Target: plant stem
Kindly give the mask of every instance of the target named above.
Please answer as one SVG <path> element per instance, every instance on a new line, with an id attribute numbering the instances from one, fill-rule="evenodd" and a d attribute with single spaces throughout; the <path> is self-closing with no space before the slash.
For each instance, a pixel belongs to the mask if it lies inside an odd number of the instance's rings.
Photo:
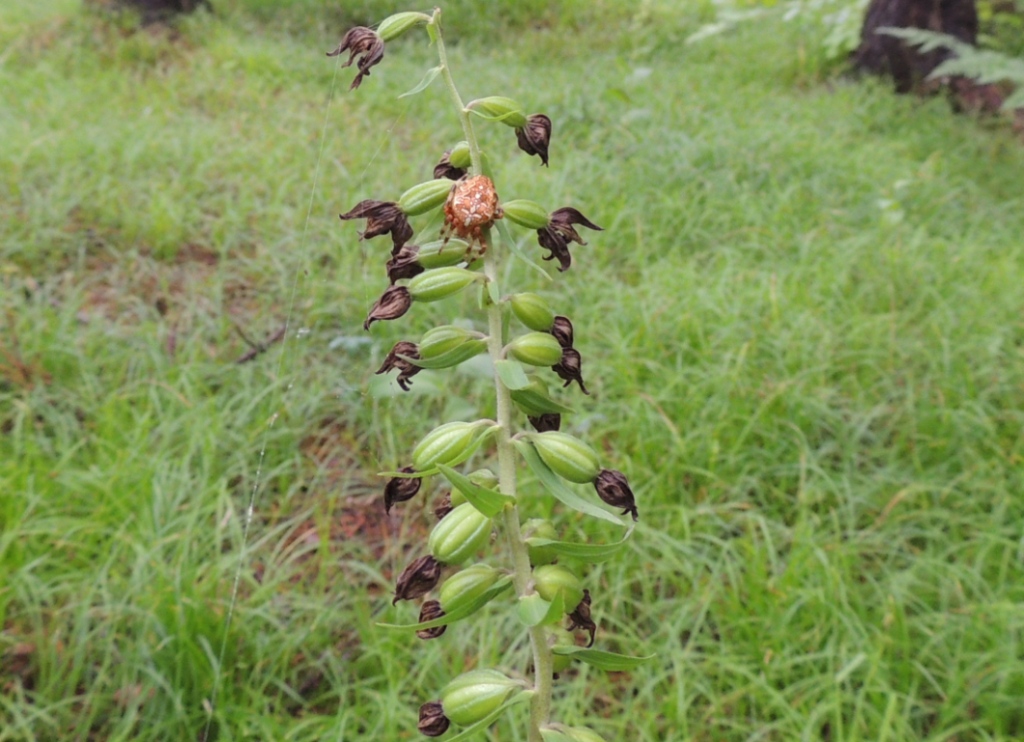
<path id="1" fill-rule="evenodd" d="M 553 658 L 543 626 L 536 626 L 528 630 L 533 653 L 535 677 L 529 725 L 529 742 L 543 742 L 539 727 L 548 720 L 551 702 L 553 671 Z M 516 473 L 514 448 L 511 439 L 512 402 L 509 391 L 495 371 L 496 412 L 499 488 L 502 493 L 516 497 Z M 483 174 L 482 154 L 470 117 L 451 76 L 440 27 L 440 10 L 436 9 L 431 22 L 435 32 L 433 36 L 437 46 L 442 76 L 451 97 L 457 107 L 461 124 L 470 150 L 472 170 L 473 174 Z M 532 575 L 527 548 L 521 534 L 518 507 L 504 509 L 503 515 L 504 527 L 514 562 L 514 582 L 517 594 L 523 596 L 533 593 Z M 490 302 L 487 309 L 488 321 L 488 350 L 493 362 L 500 360 L 505 343 L 501 306 Z M 489 229 L 484 232 L 484 243 L 490 246 L 484 256 L 484 272 L 489 281 L 497 282 L 500 265 L 499 252 Z"/>

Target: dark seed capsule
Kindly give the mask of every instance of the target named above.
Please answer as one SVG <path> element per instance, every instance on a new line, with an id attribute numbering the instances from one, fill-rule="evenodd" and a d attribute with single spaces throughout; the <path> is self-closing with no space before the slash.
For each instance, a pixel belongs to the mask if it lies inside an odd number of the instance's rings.
<path id="1" fill-rule="evenodd" d="M 441 702 L 430 702 L 420 706 L 419 715 L 418 730 L 424 735 L 430 737 L 438 737 L 444 734 L 448 729 L 450 724 L 449 719 L 445 716 Z"/>
<path id="2" fill-rule="evenodd" d="M 384 492 L 384 501 L 386 513 L 390 514 L 390 509 L 394 504 L 412 499 L 419 492 L 422 482 L 421 478 L 394 477 L 386 484 Z M 415 473 L 414 467 L 408 466 L 399 470 L 404 473 Z"/>
<path id="3" fill-rule="evenodd" d="M 624 475 L 620 471 L 604 469 L 598 475 L 594 481 L 595 488 L 602 501 L 614 507 L 623 508 L 623 514 L 630 513 L 634 521 L 639 518 L 634 496 Z"/>
<path id="4" fill-rule="evenodd" d="M 429 600 L 422 603 L 419 619 L 421 623 L 444 617 L 445 613 L 440 604 L 437 600 Z M 426 640 L 437 638 L 446 633 L 447 625 L 418 630 L 415 634 L 420 638 Z"/>
<path id="5" fill-rule="evenodd" d="M 393 605 L 400 600 L 409 600 L 421 597 L 434 588 L 440 579 L 442 565 L 432 556 L 428 555 L 418 558 L 413 562 L 402 572 L 397 581 Z"/>

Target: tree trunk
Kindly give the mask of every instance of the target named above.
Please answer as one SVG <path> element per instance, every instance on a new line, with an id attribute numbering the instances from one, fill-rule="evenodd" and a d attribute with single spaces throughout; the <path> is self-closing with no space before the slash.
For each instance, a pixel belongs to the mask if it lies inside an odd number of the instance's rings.
<path id="1" fill-rule="evenodd" d="M 923 55 L 896 37 L 875 33 L 881 27 L 918 28 L 947 34 L 972 45 L 976 44 L 978 29 L 978 15 L 974 0 L 872 0 L 867 11 L 861 34 L 861 43 L 853 56 L 854 67 L 875 74 L 890 74 L 894 79 L 897 92 L 904 93 L 913 91 L 927 92 L 938 87 L 925 82 L 929 73 L 952 54 L 948 50 L 938 49 Z"/>

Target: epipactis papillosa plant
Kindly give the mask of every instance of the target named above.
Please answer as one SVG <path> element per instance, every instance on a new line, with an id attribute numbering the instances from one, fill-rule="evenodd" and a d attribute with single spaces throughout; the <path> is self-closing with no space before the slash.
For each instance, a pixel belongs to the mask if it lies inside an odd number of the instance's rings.
<path id="1" fill-rule="evenodd" d="M 356 88 L 384 57 L 385 43 L 402 34 L 425 29 L 438 52 L 439 62 L 410 93 L 419 93 L 441 76 L 457 112 L 466 139 L 449 147 L 434 169 L 434 179 L 410 187 L 395 201 L 363 200 L 340 219 L 366 219 L 362 240 L 390 234 L 392 249 L 385 268 L 391 284 L 372 307 L 364 325 L 401 318 L 417 303 L 438 301 L 475 287 L 486 319 L 487 334 L 451 324 L 430 329 L 416 342 L 405 340 L 394 345 L 377 374 L 398 371 L 397 383 L 406 391 L 419 370 L 449 368 L 487 352 L 493 363 L 496 419 L 446 423 L 428 433 L 414 448 L 408 465 L 387 474 L 383 505 L 387 510 L 418 495 L 427 477 L 440 475 L 451 487 L 434 508 L 438 520 L 429 537 L 426 553 L 412 561 L 397 578 L 394 601 L 424 599 L 417 624 L 385 626 L 410 630 L 423 640 L 440 638 L 449 625 L 469 617 L 490 602 L 515 597 L 517 615 L 528 635 L 533 658 L 521 672 L 476 668 L 453 679 L 420 708 L 418 730 L 428 737 L 442 737 L 452 724 L 460 729 L 450 740 L 465 739 L 489 726 L 516 703 L 529 702 L 529 742 L 594 742 L 602 738 L 590 728 L 558 723 L 564 709 L 552 709 L 553 683 L 573 660 L 615 671 L 627 670 L 646 660 L 593 648 L 597 627 L 591 616 L 591 594 L 571 564 L 605 561 L 627 542 L 639 513 L 629 483 L 621 472 L 603 467 L 598 453 L 585 442 L 560 430 L 562 415 L 572 410 L 550 396 L 545 379 L 553 371 L 567 388 L 575 382 L 585 394 L 580 354 L 574 347 L 573 324 L 536 293 L 503 293 L 497 282 L 503 258 L 516 257 L 545 273 L 517 244 L 508 223 L 536 232 L 538 243 L 564 272 L 571 267 L 570 244 L 585 244 L 575 228 L 602 229 L 571 206 L 551 211 L 530 200 L 500 198 L 473 126 L 478 121 L 512 128 L 519 148 L 547 165 L 552 123 L 544 114 L 527 115 L 514 99 L 495 95 L 464 103 L 450 73 L 440 26 L 440 9 L 432 14 L 400 13 L 383 20 L 376 29 L 352 27 L 329 57 L 349 52 L 345 67 L 355 62 L 359 70 L 350 88 Z M 568 507 L 627 529 L 621 539 L 606 545 L 561 541 L 553 524 L 540 518 L 521 521 L 521 511 L 532 504 L 516 494 L 517 457 L 524 462 L 546 491 Z M 435 239 L 418 246 L 411 243 L 415 233 L 408 219 L 443 210 L 444 226 Z M 501 566 L 485 562 L 462 566 L 491 547 L 494 527 L 502 529 L 511 563 Z M 574 484 L 592 484 L 599 499 L 633 518 L 626 521 L 575 490 Z M 459 471 L 468 460 L 492 453 L 498 470 Z M 533 429 L 515 432 L 517 411 Z"/>

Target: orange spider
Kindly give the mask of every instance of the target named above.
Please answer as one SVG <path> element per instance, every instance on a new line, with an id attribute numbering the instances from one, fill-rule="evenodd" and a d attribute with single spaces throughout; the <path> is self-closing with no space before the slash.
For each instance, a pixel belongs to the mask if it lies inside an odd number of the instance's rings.
<path id="1" fill-rule="evenodd" d="M 484 233 L 495 221 L 503 216 L 493 182 L 487 176 L 479 175 L 463 178 L 456 182 L 444 205 L 445 222 L 441 233 L 446 243 L 454 234 L 470 243 L 467 252 L 471 251 L 475 244 L 480 246 L 480 255 L 484 254 L 487 249 Z"/>

